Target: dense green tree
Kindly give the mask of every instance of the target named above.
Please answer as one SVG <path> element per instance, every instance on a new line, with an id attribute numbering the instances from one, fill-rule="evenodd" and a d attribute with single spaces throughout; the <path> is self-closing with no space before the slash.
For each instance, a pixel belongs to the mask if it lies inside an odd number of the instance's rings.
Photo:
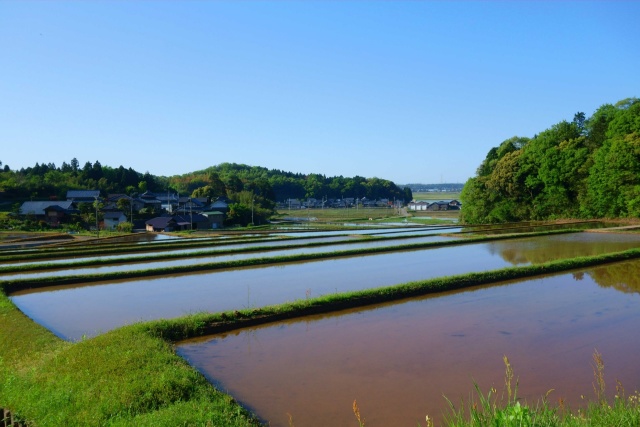
<path id="1" fill-rule="evenodd" d="M 463 204 L 462 217 L 464 221 L 472 223 L 571 217 L 605 217 L 640 216 L 640 101 L 635 98 L 629 98 L 614 105 L 606 104 L 601 107 L 588 119 L 581 111 L 575 115 L 572 122 L 562 121 L 531 138 L 512 138 L 491 149 L 477 170 L 476 176 L 466 183 L 461 196 Z"/>

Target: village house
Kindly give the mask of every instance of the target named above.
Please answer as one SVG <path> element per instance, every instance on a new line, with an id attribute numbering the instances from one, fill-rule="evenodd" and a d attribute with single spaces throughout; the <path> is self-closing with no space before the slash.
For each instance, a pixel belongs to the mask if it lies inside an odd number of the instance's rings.
<path id="1" fill-rule="evenodd" d="M 77 213 L 74 203 L 70 201 L 29 201 L 23 203 L 19 209 L 19 214 L 27 217 L 32 216 L 34 220 L 44 221 L 49 225 L 56 228 L 62 222 L 71 215 Z"/>
<path id="2" fill-rule="evenodd" d="M 198 213 L 186 214 L 179 214 L 165 215 L 151 219 L 145 222 L 145 227 L 147 231 L 156 232 L 167 232 L 176 231 L 197 230 L 210 229 L 214 228 L 211 221 L 213 220 L 216 225 L 216 228 L 221 227 L 220 219 L 219 215 L 211 214 L 211 220 L 208 216 Z"/>
<path id="3" fill-rule="evenodd" d="M 105 209 L 118 209 L 117 204 L 119 200 L 124 199 L 130 203 L 131 209 L 134 212 L 138 212 L 146 205 L 143 201 L 138 198 L 134 198 L 130 196 L 123 194 L 107 194 Z"/>
<path id="4" fill-rule="evenodd" d="M 127 217 L 122 211 L 116 210 L 108 211 L 104 212 L 103 228 L 108 230 L 112 230 L 116 229 L 118 225 L 127 221 Z"/>

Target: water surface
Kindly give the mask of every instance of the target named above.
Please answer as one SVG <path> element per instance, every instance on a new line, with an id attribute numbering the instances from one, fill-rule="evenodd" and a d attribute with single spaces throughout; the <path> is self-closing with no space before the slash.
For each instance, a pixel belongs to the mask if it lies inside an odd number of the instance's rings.
<path id="1" fill-rule="evenodd" d="M 36 289 L 13 293 L 9 296 L 23 312 L 64 339 L 77 340 L 84 335 L 92 336 L 132 322 L 164 318 L 173 318 L 196 312 L 213 312 L 258 307 L 333 293 L 373 288 L 450 275 L 489 270 L 565 257 L 609 252 L 639 246 L 640 236 L 599 233 L 578 233 L 567 235 L 543 236 L 505 241 L 468 244 L 458 246 L 329 259 L 309 262 L 280 264 L 268 266 L 135 280 L 96 283 L 89 286 L 65 286 Z"/>
<path id="2" fill-rule="evenodd" d="M 632 339 L 640 327 L 639 260 L 580 272 L 448 293 L 397 303 L 273 324 L 187 342 L 179 345 L 178 352 L 209 379 L 255 412 L 272 427 L 288 426 L 288 414 L 293 415 L 294 424 L 312 427 L 356 425 L 351 406 L 355 398 L 368 426 L 424 425 L 425 414 L 439 420 L 448 408 L 444 395 L 457 405 L 471 394 L 474 381 L 486 392 L 491 387 L 503 392 L 504 376 L 503 355 L 508 356 L 520 383 L 519 395 L 532 405 L 551 388 L 549 399 L 554 406 L 560 397 L 575 408 L 582 403 L 581 394 L 593 398 L 591 356 L 596 348 L 604 358 L 609 390 L 614 390 L 617 378 L 629 392 L 640 387 L 640 366 L 637 362 L 640 340 Z M 619 278 L 630 273 L 636 274 L 621 282 Z"/>

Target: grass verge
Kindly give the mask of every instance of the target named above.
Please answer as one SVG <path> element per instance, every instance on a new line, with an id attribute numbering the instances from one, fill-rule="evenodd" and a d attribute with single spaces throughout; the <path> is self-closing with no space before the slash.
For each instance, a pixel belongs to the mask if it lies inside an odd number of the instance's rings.
<path id="1" fill-rule="evenodd" d="M 45 426 L 173 426 L 180 425 L 225 426 L 260 426 L 259 421 L 227 395 L 218 391 L 173 351 L 169 342 L 134 328 L 125 328 L 73 344 L 63 341 L 25 317 L 4 295 L 0 293 L 0 407 L 8 408 L 21 419 L 30 425 Z"/>

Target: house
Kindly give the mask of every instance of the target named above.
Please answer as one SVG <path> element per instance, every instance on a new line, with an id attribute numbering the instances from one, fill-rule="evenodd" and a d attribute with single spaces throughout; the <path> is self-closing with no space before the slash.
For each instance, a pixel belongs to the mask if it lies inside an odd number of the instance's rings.
<path id="1" fill-rule="evenodd" d="M 454 210 L 458 210 L 461 208 L 462 204 L 462 203 L 457 200 L 453 199 L 455 200 L 450 200 L 448 204 L 449 204 L 449 209 Z"/>
<path id="2" fill-rule="evenodd" d="M 293 209 L 301 209 L 302 205 L 300 201 L 297 199 L 291 199 L 291 198 L 284 201 L 283 206 L 284 208 Z"/>
<path id="3" fill-rule="evenodd" d="M 19 215 L 29 216 L 33 216 L 35 220 L 40 220 L 44 221 L 52 227 L 56 227 L 68 217 L 77 212 L 74 207 L 72 201 L 29 201 L 22 204 L 19 210 Z"/>
<path id="4" fill-rule="evenodd" d="M 158 211 L 161 209 L 162 202 L 151 192 L 144 192 L 138 199 L 143 203 L 143 207 L 147 209 L 152 209 Z"/>
<path id="5" fill-rule="evenodd" d="M 108 230 L 112 230 L 116 229 L 119 224 L 127 221 L 127 217 L 122 211 L 116 210 L 106 211 L 104 214 L 104 228 Z"/>
<path id="6" fill-rule="evenodd" d="M 171 216 L 163 216 L 154 218 L 145 222 L 146 231 L 155 232 L 168 232 L 175 231 L 177 227 L 177 221 Z"/>
<path id="7" fill-rule="evenodd" d="M 188 213 L 184 214 L 174 215 L 174 216 L 178 221 L 179 224 L 185 224 L 183 230 L 187 230 L 192 229 L 192 230 L 203 229 L 210 229 L 211 225 L 208 217 L 199 213 Z"/>
<path id="8" fill-rule="evenodd" d="M 229 200 L 224 197 L 220 197 L 209 206 L 208 210 L 213 211 L 219 211 L 223 213 L 225 213 L 229 211 L 228 205 L 229 205 L 228 201 Z"/>
<path id="9" fill-rule="evenodd" d="M 225 215 L 223 212 L 217 211 L 207 211 L 201 213 L 208 218 L 210 226 L 209 228 L 214 229 L 219 229 L 223 228 Z"/>
<path id="10" fill-rule="evenodd" d="M 418 211 L 426 211 L 429 204 L 425 201 L 413 201 L 408 204 L 408 206 L 409 210 Z"/>
<path id="11" fill-rule="evenodd" d="M 444 211 L 449 210 L 449 203 L 446 201 L 439 201 L 431 203 L 427 206 L 427 210 L 430 211 Z"/>
<path id="12" fill-rule="evenodd" d="M 209 218 L 206 216 L 198 213 L 188 214 L 180 214 L 166 215 L 154 218 L 145 222 L 145 227 L 147 231 L 158 232 L 164 232 L 179 231 L 203 229 L 211 229 L 212 225 Z"/>
<path id="13" fill-rule="evenodd" d="M 144 202 L 140 199 L 131 197 L 125 194 L 109 194 L 107 196 L 105 209 L 118 209 L 117 204 L 118 200 L 124 199 L 130 203 L 132 211 L 137 212 L 145 206 Z"/>
<path id="14" fill-rule="evenodd" d="M 202 212 L 205 208 L 207 204 L 207 198 L 200 198 L 180 197 L 178 201 L 178 206 L 177 211 L 184 213 L 182 214 L 193 212 Z"/>
<path id="15" fill-rule="evenodd" d="M 85 202 L 94 202 L 95 200 L 100 198 L 100 190 L 67 190 L 66 201 L 71 201 L 76 203 Z"/>

